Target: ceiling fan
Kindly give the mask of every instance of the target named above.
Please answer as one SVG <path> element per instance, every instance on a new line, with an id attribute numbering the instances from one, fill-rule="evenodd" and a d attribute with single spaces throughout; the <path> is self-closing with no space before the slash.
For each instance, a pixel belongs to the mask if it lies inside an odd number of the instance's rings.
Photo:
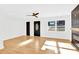
<path id="1" fill-rule="evenodd" d="M 28 16 L 33 16 L 37 18 L 38 18 L 38 14 L 40 13 L 32 13 L 32 15 L 25 15 Z"/>

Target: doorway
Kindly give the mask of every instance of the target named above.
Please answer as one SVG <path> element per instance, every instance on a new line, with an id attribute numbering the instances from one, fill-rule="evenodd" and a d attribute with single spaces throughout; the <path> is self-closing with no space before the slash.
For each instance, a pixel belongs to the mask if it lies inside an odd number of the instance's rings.
<path id="1" fill-rule="evenodd" d="M 29 36 L 30 36 L 30 22 L 26 22 L 26 35 Z"/>
<path id="2" fill-rule="evenodd" d="M 34 21 L 34 36 L 40 36 L 40 21 Z"/>

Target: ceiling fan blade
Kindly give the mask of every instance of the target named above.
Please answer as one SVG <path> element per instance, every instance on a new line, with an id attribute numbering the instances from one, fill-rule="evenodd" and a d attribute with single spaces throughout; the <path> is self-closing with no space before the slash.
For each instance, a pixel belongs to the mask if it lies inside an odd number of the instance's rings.
<path id="1" fill-rule="evenodd" d="M 38 18 L 38 16 L 34 16 L 37 18 Z"/>
<path id="2" fill-rule="evenodd" d="M 38 13 L 34 14 L 36 15 L 40 14 Z"/>

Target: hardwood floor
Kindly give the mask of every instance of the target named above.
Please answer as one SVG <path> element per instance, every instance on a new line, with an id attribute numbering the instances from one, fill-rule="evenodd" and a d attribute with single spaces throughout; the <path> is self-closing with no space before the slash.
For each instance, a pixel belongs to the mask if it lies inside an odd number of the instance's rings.
<path id="1" fill-rule="evenodd" d="M 4 43 L 4 49 L 1 49 L 0 52 L 2 54 L 48 54 L 49 52 L 49 50 L 48 49 L 44 50 L 41 50 L 41 49 L 45 42 L 47 40 L 55 42 L 61 42 L 66 43 L 70 43 L 70 41 L 68 40 L 62 39 L 50 38 L 42 37 L 38 37 L 34 36 L 36 37 L 31 36 L 27 36 L 23 35 L 24 36 L 17 37 L 9 40 L 5 40 Z M 27 41 L 31 43 L 26 44 Z M 24 44 L 24 42 L 25 42 L 25 43 Z M 22 44 L 22 45 L 21 46 L 21 44 Z M 54 53 L 53 52 L 53 54 L 54 54 Z"/>
<path id="2" fill-rule="evenodd" d="M 12 48 L 17 49 L 15 48 L 24 49 L 22 48 L 26 49 L 24 48 L 29 49 L 30 49 L 30 48 L 34 50 L 35 50 L 37 46 L 39 49 L 40 51 L 40 49 L 44 43 L 46 39 L 42 37 L 34 37 L 30 36 L 32 37 L 28 36 L 19 36 L 21 37 L 17 37 L 9 40 L 5 40 L 4 43 L 5 48 L 9 48 L 12 49 L 10 48 L 14 49 Z M 18 45 L 21 43 L 25 41 L 28 41 L 26 40 L 32 40 L 32 41 L 30 44 L 26 44 L 22 46 Z"/>
<path id="3" fill-rule="evenodd" d="M 40 50 L 27 50 L 21 49 L 23 50 L 18 49 L 12 50 L 14 49 L 2 49 L 4 50 L 0 50 L 0 54 L 47 54 L 49 52 L 45 50 L 46 51 Z"/>

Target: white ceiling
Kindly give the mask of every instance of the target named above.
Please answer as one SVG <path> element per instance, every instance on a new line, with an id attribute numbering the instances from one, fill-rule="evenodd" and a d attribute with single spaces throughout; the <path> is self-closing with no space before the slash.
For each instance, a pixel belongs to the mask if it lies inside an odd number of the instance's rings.
<path id="1" fill-rule="evenodd" d="M 29 15 L 34 12 L 39 12 L 39 17 L 49 17 L 56 16 L 65 15 L 69 15 L 71 12 L 77 5 L 73 4 L 2 4 L 4 5 L 0 5 L 0 17 L 4 18 L 7 19 L 5 18 L 12 19 L 21 19 L 25 17 L 25 15 Z"/>

